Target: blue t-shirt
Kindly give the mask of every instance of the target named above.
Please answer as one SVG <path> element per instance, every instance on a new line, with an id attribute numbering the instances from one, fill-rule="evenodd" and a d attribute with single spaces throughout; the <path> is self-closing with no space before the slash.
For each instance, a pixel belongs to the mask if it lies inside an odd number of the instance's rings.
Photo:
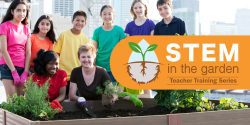
<path id="1" fill-rule="evenodd" d="M 150 35 L 151 31 L 153 31 L 155 27 L 155 25 L 153 21 L 149 19 L 145 19 L 147 20 L 144 22 L 145 23 L 139 26 L 135 24 L 135 21 L 132 21 L 128 23 L 125 29 L 125 33 L 129 34 L 130 36 L 139 35 Z"/>
<path id="2" fill-rule="evenodd" d="M 174 16 L 172 20 L 169 24 L 165 24 L 164 22 L 164 18 L 163 20 L 156 24 L 154 31 L 154 35 L 176 35 L 177 32 L 180 35 L 184 35 L 186 32 L 185 26 L 185 22 L 181 20 L 181 19 Z"/>

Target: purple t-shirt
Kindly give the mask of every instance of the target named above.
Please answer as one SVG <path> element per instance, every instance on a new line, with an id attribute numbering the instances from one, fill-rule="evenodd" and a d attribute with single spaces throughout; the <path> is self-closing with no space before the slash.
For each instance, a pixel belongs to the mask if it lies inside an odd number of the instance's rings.
<path id="1" fill-rule="evenodd" d="M 24 68 L 25 64 L 25 56 L 26 44 L 28 39 L 30 35 L 30 31 L 27 25 L 20 24 L 20 25 L 13 24 L 12 22 L 8 21 L 1 24 L 0 25 L 0 35 L 2 35 L 6 36 L 7 44 L 7 50 L 14 65 L 15 66 L 21 67 Z M 5 60 L 4 60 L 3 56 L 1 57 L 0 58 L 0 64 L 6 64 Z"/>
<path id="2" fill-rule="evenodd" d="M 155 27 L 155 25 L 153 21 L 149 19 L 147 19 L 144 24 L 143 24 L 139 26 L 135 24 L 135 21 L 132 21 L 128 23 L 125 29 L 125 33 L 131 35 L 129 36 L 140 35 L 150 35 L 151 31 L 153 31 Z"/>

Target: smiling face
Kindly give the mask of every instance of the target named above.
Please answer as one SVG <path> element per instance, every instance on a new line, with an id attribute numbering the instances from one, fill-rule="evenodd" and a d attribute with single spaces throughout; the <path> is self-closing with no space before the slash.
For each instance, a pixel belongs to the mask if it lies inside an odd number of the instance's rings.
<path id="1" fill-rule="evenodd" d="M 51 27 L 51 24 L 49 20 L 48 19 L 44 19 L 42 20 L 41 20 L 38 26 L 39 30 L 39 32 L 44 33 L 42 34 L 47 34 L 49 31 Z"/>
<path id="2" fill-rule="evenodd" d="M 55 74 L 59 67 L 59 59 L 57 58 L 58 59 L 49 61 L 47 65 L 46 66 L 46 71 L 49 76 L 51 76 Z"/>
<path id="3" fill-rule="evenodd" d="M 146 9 L 145 5 L 140 2 L 136 2 L 132 8 L 133 9 L 133 13 L 135 17 L 145 17 L 146 15 L 145 16 L 146 10 Z"/>
<path id="4" fill-rule="evenodd" d="M 73 30 L 74 29 L 77 31 L 81 31 L 84 27 L 86 24 L 86 20 L 84 16 L 76 16 L 72 22 L 73 26 Z"/>
<path id="5" fill-rule="evenodd" d="M 109 7 L 107 7 L 104 9 L 103 10 L 101 13 L 101 17 L 104 23 L 112 23 L 113 22 L 113 18 L 114 14 L 113 13 L 113 9 Z"/>
<path id="6" fill-rule="evenodd" d="M 158 5 L 158 7 L 157 8 L 161 16 L 162 17 L 166 19 L 167 18 L 171 17 L 172 15 L 172 8 L 166 3 L 162 5 Z"/>
<path id="7" fill-rule="evenodd" d="M 94 54 L 90 51 L 85 52 L 87 51 L 83 52 L 81 52 L 79 58 L 81 64 L 83 68 L 90 68 L 94 66 L 94 61 L 96 56 L 94 55 L 96 54 Z"/>
<path id="8" fill-rule="evenodd" d="M 11 12 L 13 16 L 13 20 L 18 23 L 19 23 L 25 19 L 27 12 L 27 10 L 26 5 L 22 4 L 18 4 L 20 5 L 17 5 L 15 9 L 11 11 Z"/>

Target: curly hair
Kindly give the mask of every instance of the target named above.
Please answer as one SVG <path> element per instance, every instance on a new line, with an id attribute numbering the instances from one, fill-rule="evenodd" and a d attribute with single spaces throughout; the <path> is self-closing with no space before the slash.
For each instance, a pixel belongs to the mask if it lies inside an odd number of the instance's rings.
<path id="1" fill-rule="evenodd" d="M 34 72 L 39 75 L 46 75 L 47 73 L 46 69 L 46 65 L 51 61 L 54 61 L 58 59 L 60 57 L 53 51 L 46 51 L 42 49 L 41 48 L 37 54 L 37 58 L 34 61 Z"/>

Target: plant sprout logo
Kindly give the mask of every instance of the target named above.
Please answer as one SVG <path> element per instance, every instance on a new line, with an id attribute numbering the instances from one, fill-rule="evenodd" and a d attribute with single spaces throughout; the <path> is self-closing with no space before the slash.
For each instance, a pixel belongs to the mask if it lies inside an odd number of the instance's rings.
<path id="1" fill-rule="evenodd" d="M 157 57 L 154 51 L 157 47 L 157 45 L 155 44 L 150 45 L 143 39 L 137 44 L 138 43 L 129 42 L 129 46 L 132 50 L 133 51 L 130 56 L 128 63 L 127 70 L 129 74 L 130 77 L 135 81 L 140 84 L 145 84 L 150 82 L 156 79 L 160 71 L 159 62 Z"/>

